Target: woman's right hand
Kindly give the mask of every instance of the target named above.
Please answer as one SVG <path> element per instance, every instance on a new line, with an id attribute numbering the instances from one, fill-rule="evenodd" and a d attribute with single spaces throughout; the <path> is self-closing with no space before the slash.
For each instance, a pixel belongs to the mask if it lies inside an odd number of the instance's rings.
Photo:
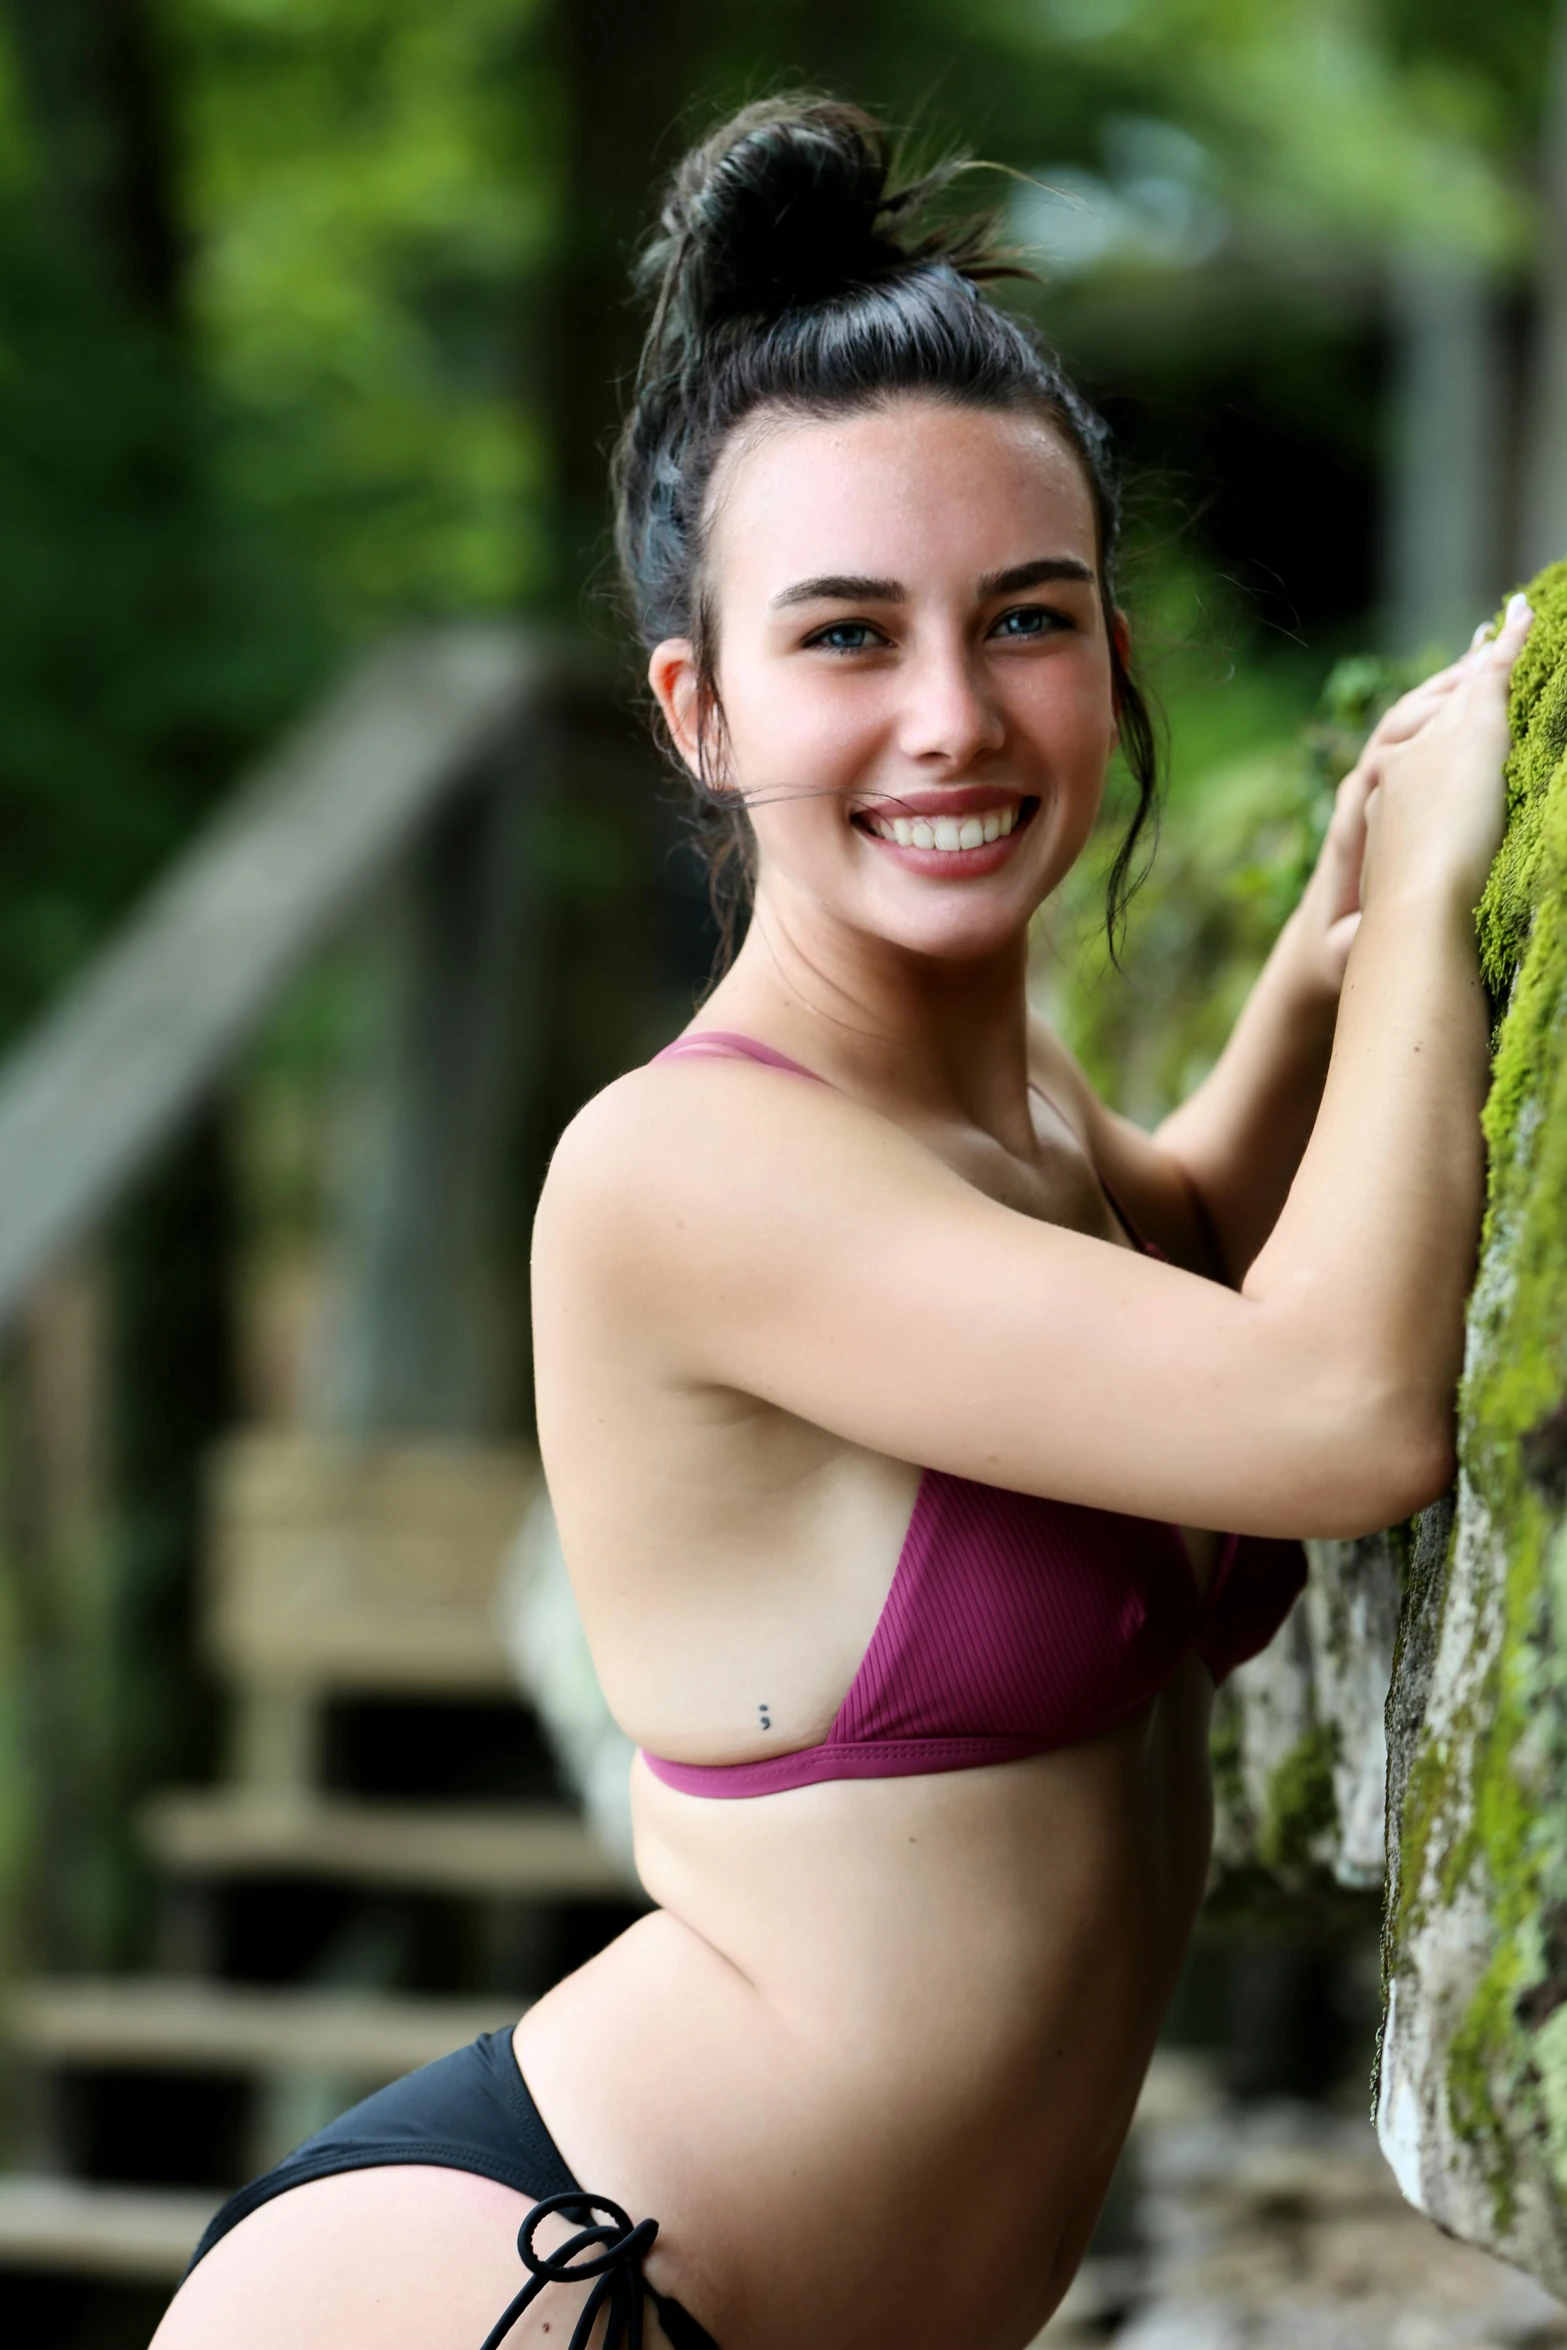
<path id="1" fill-rule="evenodd" d="M 1502 627 L 1494 638 L 1479 632 L 1466 655 L 1395 703 L 1377 727 L 1342 792 L 1363 799 L 1367 837 L 1360 884 L 1363 908 L 1383 894 L 1457 894 L 1469 910 L 1478 902 L 1501 841 L 1507 812 L 1503 772 L 1509 748 L 1508 689 L 1511 672 L 1534 616 L 1520 593 L 1510 600 Z"/>

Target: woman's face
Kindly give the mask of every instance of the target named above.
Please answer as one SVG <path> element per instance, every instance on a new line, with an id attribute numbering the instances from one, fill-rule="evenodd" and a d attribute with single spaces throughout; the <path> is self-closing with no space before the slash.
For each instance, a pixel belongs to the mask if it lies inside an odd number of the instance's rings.
<path id="1" fill-rule="evenodd" d="M 920 955 L 968 959 L 1012 941 L 1081 851 L 1093 825 L 1116 732 L 1094 508 L 1080 463 L 1043 417 L 975 410 L 911 394 L 864 412 L 823 420 L 771 419 L 738 436 L 716 473 L 708 555 L 723 728 L 718 780 L 746 795 L 759 846 L 759 901 L 779 898 Z M 657 648 L 649 672 L 681 749 L 694 767 L 697 682 L 690 644 L 678 639 Z"/>

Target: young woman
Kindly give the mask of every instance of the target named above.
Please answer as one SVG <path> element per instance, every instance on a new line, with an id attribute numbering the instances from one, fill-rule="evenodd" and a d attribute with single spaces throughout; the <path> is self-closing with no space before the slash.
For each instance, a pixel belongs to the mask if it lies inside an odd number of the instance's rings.
<path id="1" fill-rule="evenodd" d="M 372 2098 L 224 2210 L 157 2338 L 161 2350 L 428 2350 L 641 2340 L 742 2350 L 1019 2350 L 1041 2327 L 1078 2264 L 1122 2141 L 1203 1888 L 1211 1824 L 1205 1734 L 1213 1681 L 1272 1635 L 1300 1585 L 1299 1536 L 1377 1529 L 1434 1496 L 1452 1469 L 1451 1407 L 1481 1202 L 1486 1023 L 1470 914 L 1502 830 L 1507 678 L 1528 612 L 1400 704 L 1342 787 L 1322 859 L 1213 1075 L 1151 1138 L 1104 1108 L 1025 998 L 1028 922 L 1088 841 L 1118 733 L 1148 800 L 1150 738 L 1114 593 L 1115 509 L 1101 428 L 1022 327 L 980 296 L 984 250 L 919 231 L 916 196 L 890 194 L 882 133 L 850 110 L 806 101 L 749 109 L 681 166 L 654 255 L 658 307 L 619 460 L 620 544 L 668 734 L 752 873 L 752 917 L 736 960 L 680 1043 L 591 1103 L 561 1141 L 538 1217 L 535 1283 L 540 1437 L 564 1541 L 611 1706 L 636 1739 L 637 1855 L 655 1910 L 501 2034 Z"/>

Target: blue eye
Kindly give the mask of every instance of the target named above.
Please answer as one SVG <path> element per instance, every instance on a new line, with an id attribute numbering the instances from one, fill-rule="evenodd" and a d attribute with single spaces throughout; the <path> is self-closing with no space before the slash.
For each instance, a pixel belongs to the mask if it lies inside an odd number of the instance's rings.
<path id="1" fill-rule="evenodd" d="M 841 653 L 859 652 L 879 640 L 868 624 L 859 622 L 844 622 L 831 625 L 810 639 L 810 644 Z"/>
<path id="2" fill-rule="evenodd" d="M 1003 614 L 991 633 L 1016 639 L 1036 638 L 1068 624 L 1064 616 L 1043 607 L 1019 607 Z"/>

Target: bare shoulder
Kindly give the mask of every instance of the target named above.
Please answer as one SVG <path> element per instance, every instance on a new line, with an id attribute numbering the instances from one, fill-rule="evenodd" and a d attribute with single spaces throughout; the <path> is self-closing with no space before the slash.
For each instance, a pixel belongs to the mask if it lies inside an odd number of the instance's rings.
<path id="1" fill-rule="evenodd" d="M 1200 1526 L 1227 1523 L 1252 1532 L 1337 1531 L 1363 1508 L 1336 1489 L 1331 1526 L 1319 1494 L 1323 1451 L 1302 1403 L 1302 1329 L 1288 1316 L 1205 1279 L 1179 1172 L 1153 1142 L 1100 1106 L 1068 1055 L 1045 1035 L 1038 1072 L 1117 1198 L 1174 1263 L 1162 1263 L 996 1201 L 896 1123 L 830 1086 L 751 1062 L 691 1059 L 636 1071 L 590 1103 L 561 1140 L 539 1214 L 533 1285 L 541 1441 L 595 1460 L 606 1423 L 663 1434 L 674 1423 L 718 1427 L 737 1395 L 864 1452 L 1023 1492 Z M 1305 1390 L 1333 1394 L 1333 1442 L 1340 1427 L 1337 1374 Z M 1381 1483 L 1367 1525 L 1387 1518 Z"/>
<path id="2" fill-rule="evenodd" d="M 714 1058 L 644 1066 L 616 1081 L 585 1105 L 565 1130 L 552 1158 L 535 1220 L 535 1273 L 560 1263 L 580 1272 L 590 1264 L 622 1290 L 627 1277 L 644 1286 L 663 1270 L 683 1277 L 697 1261 L 710 1272 L 736 1239 L 753 1248 L 759 1231 L 785 1246 L 788 1232 L 850 1203 L 875 1187 L 957 1183 L 903 1130 L 827 1084 L 751 1062 Z"/>

